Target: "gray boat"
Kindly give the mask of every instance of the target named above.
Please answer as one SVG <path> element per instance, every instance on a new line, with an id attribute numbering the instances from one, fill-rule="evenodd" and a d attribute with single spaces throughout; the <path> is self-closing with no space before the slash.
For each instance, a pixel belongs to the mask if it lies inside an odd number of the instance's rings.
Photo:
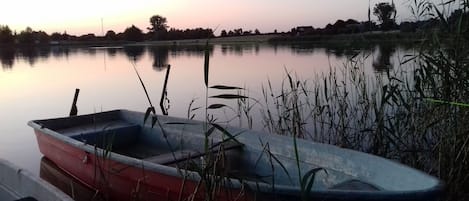
<path id="1" fill-rule="evenodd" d="M 5 160 L 0 159 L 0 201 L 11 201 L 15 200 L 28 201 L 71 201 L 74 200 L 64 193 L 45 181 L 33 175 L 29 172 L 20 168 Z"/>
<path id="2" fill-rule="evenodd" d="M 174 200 L 190 198 L 202 200 L 209 196 L 215 196 L 216 200 L 390 200 L 437 200 L 443 191 L 443 185 L 438 179 L 410 167 L 384 158 L 356 151 L 300 139 L 296 140 L 296 153 L 293 138 L 274 134 L 166 116 L 150 116 L 144 123 L 146 113 L 123 110 L 111 111 L 79 116 L 29 121 L 29 125 L 34 128 L 41 152 L 59 167 L 85 184 L 98 190 L 113 200 L 131 200 L 136 197 L 146 200 Z M 213 186 L 217 187 L 216 193 L 210 194 L 205 191 Z M 213 181 L 217 181 L 221 185 L 213 185 Z M 211 166 L 209 158 L 215 161 Z"/>

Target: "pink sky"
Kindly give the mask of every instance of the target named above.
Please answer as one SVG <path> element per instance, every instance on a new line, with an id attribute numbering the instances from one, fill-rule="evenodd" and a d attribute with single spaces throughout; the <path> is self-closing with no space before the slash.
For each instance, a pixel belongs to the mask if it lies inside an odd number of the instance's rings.
<path id="1" fill-rule="evenodd" d="M 0 24 L 7 25 L 18 32 L 29 26 L 35 30 L 43 30 L 49 33 L 66 31 L 71 34 L 78 35 L 89 33 L 102 34 L 102 24 L 104 32 L 111 29 L 119 33 L 133 24 L 145 31 L 149 24 L 149 18 L 153 15 L 158 14 L 167 18 L 169 27 L 180 28 L 218 28 L 218 32 L 223 29 L 228 30 L 238 28 L 246 30 L 258 29 L 262 32 L 272 32 L 275 28 L 279 31 L 287 31 L 296 26 L 303 25 L 311 25 L 315 27 L 323 27 L 328 23 L 332 23 L 339 19 L 355 19 L 361 21 L 367 20 L 368 0 L 362 0 L 238 0 L 234 1 L 222 0 L 129 0 L 87 0 L 75 1 L 53 0 L 16 0 L 9 1 L 0 14 Z M 410 0 L 395 0 L 398 12 L 397 21 L 403 21 L 413 19 L 408 8 Z M 372 6 L 378 2 L 387 2 L 387 0 L 370 0 Z M 377 19 L 372 15 L 373 20 Z"/>

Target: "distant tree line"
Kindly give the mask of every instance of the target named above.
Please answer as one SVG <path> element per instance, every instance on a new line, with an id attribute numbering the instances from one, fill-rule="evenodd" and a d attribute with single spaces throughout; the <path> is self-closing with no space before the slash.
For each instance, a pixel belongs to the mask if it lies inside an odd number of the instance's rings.
<path id="1" fill-rule="evenodd" d="M 7 25 L 0 25 L 0 45 L 26 44 L 48 44 L 50 40 L 50 36 L 46 33 L 43 31 L 33 31 L 32 28 L 28 27 L 25 30 L 21 31 L 18 35 L 17 33 L 12 31 Z"/>
<path id="2" fill-rule="evenodd" d="M 322 35 L 347 34 L 360 33 L 374 31 L 392 31 L 409 32 L 426 31 L 430 29 L 436 29 L 440 25 L 438 17 L 430 18 L 425 20 L 411 21 L 405 21 L 397 24 L 395 19 L 397 12 L 394 3 L 381 2 L 383 3 L 377 3 L 373 9 L 373 12 L 369 11 L 369 14 L 373 13 L 378 19 L 379 24 L 370 20 L 362 22 L 353 19 L 343 20 L 338 20 L 333 24 L 328 24 L 323 28 L 315 28 L 311 26 L 299 26 L 291 29 L 288 33 L 293 36 Z M 462 23 L 468 23 L 469 13 L 459 9 L 452 12 L 446 23 L 447 28 L 454 29 L 458 27 L 457 20 L 461 18 L 466 20 Z"/>
<path id="3" fill-rule="evenodd" d="M 227 30 L 222 30 L 220 34 L 220 37 L 224 37 L 239 36 L 259 35 L 261 34 L 259 30 L 257 29 L 253 30 L 255 31 L 249 30 L 245 31 L 244 32 L 242 28 L 238 28 L 238 29 L 231 30 L 225 31 Z"/>
<path id="4" fill-rule="evenodd" d="M 66 32 L 62 33 L 55 32 L 50 35 L 43 31 L 35 31 L 29 27 L 19 33 L 10 29 L 8 25 L 0 25 L 0 46 L 19 45 L 32 45 L 53 44 L 68 43 L 99 42 L 111 42 L 120 41 L 124 42 L 127 41 L 138 42 L 148 40 L 168 40 L 191 39 L 199 39 L 212 38 L 214 37 L 213 30 L 211 29 L 198 28 L 182 30 L 174 28 L 169 29 L 166 18 L 159 15 L 155 15 L 150 18 L 150 26 L 147 33 L 134 25 L 129 26 L 122 32 L 117 33 L 112 30 L 108 30 L 104 36 L 96 36 L 95 34 L 91 33 L 78 36 L 66 34 Z"/>

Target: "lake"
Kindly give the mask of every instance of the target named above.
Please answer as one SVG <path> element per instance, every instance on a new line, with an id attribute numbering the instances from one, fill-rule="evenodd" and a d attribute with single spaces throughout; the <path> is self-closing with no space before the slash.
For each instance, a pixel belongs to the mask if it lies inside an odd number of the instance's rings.
<path id="1" fill-rule="evenodd" d="M 168 63 L 171 65 L 168 83 L 167 103 L 169 115 L 187 118 L 190 104 L 192 108 L 205 107 L 204 60 L 204 46 L 175 46 L 169 47 L 157 46 L 75 47 L 52 46 L 45 48 L 34 48 L 0 49 L 1 68 L 0 73 L 0 156 L 18 165 L 38 174 L 41 157 L 32 128 L 25 124 L 30 120 L 65 116 L 69 114 L 76 87 L 81 90 L 78 100 L 78 114 L 83 114 L 122 108 L 132 110 L 145 111 L 149 104 L 135 71 L 137 70 L 146 86 L 151 100 L 156 107 L 159 103 Z M 265 44 L 218 45 L 209 46 L 210 60 L 209 85 L 230 85 L 244 88 L 243 94 L 258 100 L 262 98 L 262 86 L 267 87 L 270 79 L 273 90 L 280 90 L 282 83 L 286 81 L 287 73 L 298 76 L 300 80 L 315 80 L 323 74 L 328 74 L 330 70 L 344 65 L 350 57 L 362 57 L 364 64 L 364 71 L 372 76 L 380 74 L 396 67 L 404 54 L 410 50 L 401 47 L 385 46 L 373 46 L 366 48 L 324 47 L 288 44 L 281 45 Z M 221 120 L 231 118 L 230 110 L 222 112 L 215 112 Z M 199 109 L 188 115 L 196 114 L 195 119 L 204 119 L 203 109 Z M 262 129 L 262 121 L 254 122 L 254 129 Z M 223 93 L 210 88 L 208 96 Z M 210 99 L 209 104 L 214 103 L 230 101 Z M 262 117 L 258 114 L 252 114 L 257 119 Z M 236 102 L 231 101 L 232 107 L 236 107 Z"/>

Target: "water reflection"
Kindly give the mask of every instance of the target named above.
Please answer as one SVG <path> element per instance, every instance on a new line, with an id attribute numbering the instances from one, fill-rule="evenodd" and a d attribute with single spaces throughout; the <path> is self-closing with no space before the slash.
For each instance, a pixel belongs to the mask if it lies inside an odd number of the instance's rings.
<path id="1" fill-rule="evenodd" d="M 87 201 L 92 200 L 99 201 L 104 200 L 101 195 L 97 191 L 90 188 L 83 184 L 67 173 L 62 170 L 55 164 L 51 161 L 45 157 L 42 157 L 40 164 L 40 171 L 39 173 L 40 177 L 56 187 L 77 201 Z"/>
<path id="2" fill-rule="evenodd" d="M 15 67 L 15 62 L 22 61 L 26 61 L 31 67 L 41 58 L 47 59 L 51 57 L 58 58 L 66 58 L 79 53 L 94 56 L 100 52 L 104 52 L 110 57 L 116 57 L 120 54 L 124 55 L 130 60 L 136 62 L 140 61 L 147 52 L 153 60 L 152 66 L 155 70 L 160 71 L 169 64 L 169 58 L 186 57 L 203 57 L 206 45 L 190 45 L 186 46 L 180 45 L 178 46 L 134 46 L 112 47 L 99 48 L 55 46 L 48 47 L 0 48 L 0 60 L 3 70 L 10 70 Z M 400 46 L 398 47 L 394 44 L 380 44 L 375 47 L 364 45 L 357 46 L 351 45 L 323 45 L 303 43 L 297 44 L 268 44 L 251 43 L 247 44 L 232 44 L 208 45 L 210 55 L 212 56 L 217 46 L 222 55 L 242 56 L 247 55 L 258 55 L 263 51 L 273 51 L 276 55 L 279 50 L 285 50 L 289 51 L 294 55 L 300 55 L 304 56 L 320 54 L 337 57 L 352 57 L 360 53 L 376 55 L 372 62 L 373 69 L 377 72 L 382 72 L 391 69 L 394 65 L 391 58 L 394 56 L 398 48 L 403 48 Z"/>
<path id="3" fill-rule="evenodd" d="M 151 55 L 153 58 L 153 63 L 152 65 L 154 70 L 160 71 L 164 70 L 165 66 L 166 68 L 169 63 L 168 60 L 169 52 L 169 48 L 166 46 L 156 46 L 152 47 L 149 47 L 149 51 Z"/>
<path id="4" fill-rule="evenodd" d="M 221 51 L 223 55 L 230 55 L 243 56 L 243 54 L 250 54 L 255 53 L 253 54 L 258 55 L 260 51 L 261 47 L 261 45 L 257 43 L 253 43 L 249 44 L 225 44 L 221 45 Z"/>
<path id="5" fill-rule="evenodd" d="M 69 47 L 57 46 L 52 46 L 50 49 L 52 56 L 56 58 L 61 58 L 63 57 L 68 58 L 68 57 L 70 54 L 70 49 Z"/>
<path id="6" fill-rule="evenodd" d="M 117 54 L 117 49 L 119 48 L 108 48 L 106 49 L 107 51 L 107 55 L 109 55 L 111 57 L 115 57 Z"/>
<path id="7" fill-rule="evenodd" d="M 396 47 L 395 45 L 387 44 L 381 44 L 376 47 L 378 47 L 378 51 L 376 59 L 375 58 L 372 64 L 372 65 L 376 72 L 384 72 L 388 71 L 393 68 L 393 62 L 391 61 L 391 57 L 393 56 L 396 51 Z"/>
<path id="8" fill-rule="evenodd" d="M 18 51 L 18 56 L 29 63 L 33 67 L 40 55 L 38 49 L 39 48 L 35 48 L 25 47 L 23 48 L 19 48 Z"/>
<path id="9" fill-rule="evenodd" d="M 124 51 L 128 58 L 133 61 L 136 62 L 140 60 L 145 52 L 145 47 L 143 46 L 125 46 L 124 49 Z"/>
<path id="10" fill-rule="evenodd" d="M 0 48 L 0 59 L 2 66 L 3 70 L 8 70 L 12 68 L 14 63 L 15 55 L 15 49 L 13 48 Z"/>
<path id="11" fill-rule="evenodd" d="M 190 45 L 186 46 L 181 46 L 157 47 L 160 48 L 167 48 L 169 49 L 169 53 L 171 56 L 172 57 L 182 57 L 180 56 L 189 57 L 202 57 L 204 56 L 204 52 L 206 48 L 206 46 L 204 45 Z M 209 45 L 208 48 L 210 55 L 212 55 L 214 50 L 214 46 L 213 45 Z"/>

